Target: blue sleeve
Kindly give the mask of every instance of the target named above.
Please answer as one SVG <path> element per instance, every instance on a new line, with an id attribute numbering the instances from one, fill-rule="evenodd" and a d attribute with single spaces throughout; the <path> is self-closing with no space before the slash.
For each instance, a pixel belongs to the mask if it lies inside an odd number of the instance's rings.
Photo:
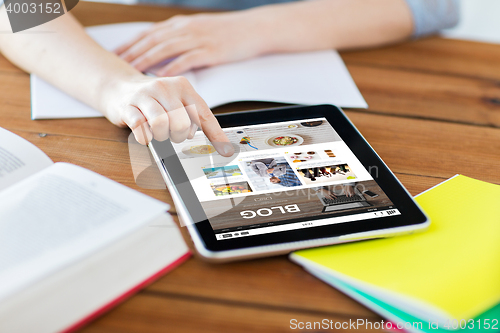
<path id="1" fill-rule="evenodd" d="M 412 13 L 414 25 L 413 37 L 419 37 L 435 33 L 442 29 L 454 27 L 459 22 L 459 10 L 460 0 L 406 0 L 407 3 Z"/>

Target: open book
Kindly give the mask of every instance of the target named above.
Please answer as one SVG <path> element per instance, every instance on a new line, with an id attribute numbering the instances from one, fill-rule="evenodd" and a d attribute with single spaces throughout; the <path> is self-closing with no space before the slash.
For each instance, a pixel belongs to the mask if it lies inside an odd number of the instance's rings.
<path id="1" fill-rule="evenodd" d="M 53 163 L 43 152 L 27 141 L 0 127 L 0 332 L 60 332 L 77 328 L 188 258 L 189 252 L 177 227 L 168 213 L 169 206 L 88 170 L 74 165 L 63 163 Z"/>
<path id="2" fill-rule="evenodd" d="M 270 55 L 248 60 L 188 72 L 183 74 L 211 108 L 232 102 L 243 101 L 263 101 L 296 104 L 333 104 L 342 107 L 353 107 L 366 108 L 367 105 L 338 53 L 332 50 L 325 51 Z M 31 93 L 32 119 L 98 117 L 102 114 L 59 90 L 35 75 L 31 75 Z M 105 25 L 86 28 L 88 34 L 104 48 L 111 51 L 115 49 L 149 27 L 153 23 L 145 22 Z"/>
<path id="3" fill-rule="evenodd" d="M 428 215 L 432 222 L 428 231 L 417 234 L 300 251 L 291 254 L 290 258 L 304 267 L 307 271 L 340 290 L 393 322 L 392 327 L 375 327 L 385 329 L 395 328 L 417 333 L 429 333 L 460 329 L 475 332 L 500 330 L 500 207 L 498 203 L 500 196 L 500 186 L 459 175 L 417 196 L 416 200 Z M 371 329 L 363 320 L 357 329 Z"/>

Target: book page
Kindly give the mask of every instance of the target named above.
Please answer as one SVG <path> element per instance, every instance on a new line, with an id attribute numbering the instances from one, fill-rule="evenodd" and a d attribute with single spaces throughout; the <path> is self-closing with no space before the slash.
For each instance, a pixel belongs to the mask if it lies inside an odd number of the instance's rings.
<path id="1" fill-rule="evenodd" d="M 44 277 L 97 251 L 139 228 L 166 211 L 170 206 L 83 168 L 65 163 L 57 163 L 0 193 L 0 276 L 0 301 L 6 297 Z"/>
<path id="2" fill-rule="evenodd" d="M 7 130 L 0 128 L 0 191 L 41 170 L 53 164 L 50 158 L 43 152 L 34 145 L 22 138 Z"/>

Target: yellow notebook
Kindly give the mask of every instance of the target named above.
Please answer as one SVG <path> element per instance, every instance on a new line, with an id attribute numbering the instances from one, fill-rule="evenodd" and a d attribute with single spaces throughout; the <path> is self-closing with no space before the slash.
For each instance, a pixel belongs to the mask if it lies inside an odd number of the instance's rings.
<path id="1" fill-rule="evenodd" d="M 353 243 L 299 251 L 291 254 L 291 259 L 312 271 L 319 271 L 360 291 L 370 295 L 423 320 L 443 322 L 452 319 L 471 319 L 500 302 L 500 186 L 459 175 L 417 196 L 416 200 L 431 219 L 431 225 L 427 232 L 411 235 Z"/>

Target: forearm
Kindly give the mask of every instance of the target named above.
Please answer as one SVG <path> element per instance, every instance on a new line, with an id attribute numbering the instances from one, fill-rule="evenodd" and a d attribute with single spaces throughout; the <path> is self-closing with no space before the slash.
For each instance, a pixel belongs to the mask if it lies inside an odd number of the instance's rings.
<path id="1" fill-rule="evenodd" d="M 230 156 L 235 152 L 233 147 L 205 102 L 196 92 L 188 81 L 183 77 L 161 78 L 147 77 L 114 54 L 103 49 L 88 36 L 80 25 L 69 13 L 54 20 L 22 33 L 8 33 L 0 34 L 0 49 L 7 58 L 26 71 L 37 74 L 60 89 L 99 110 L 113 123 L 119 126 L 128 126 L 133 132 L 138 142 L 146 145 L 153 137 L 158 140 L 165 140 L 169 138 L 174 142 L 181 142 L 188 138 L 192 138 L 200 127 L 219 153 L 224 156 Z M 5 9 L 0 8 L 0 30 L 5 31 L 10 30 Z"/>
<path id="2" fill-rule="evenodd" d="M 0 34 L 0 49 L 5 57 L 24 70 L 38 75 L 55 86 L 104 113 L 106 109 L 107 93 L 125 79 L 142 77 L 141 73 L 113 54 L 104 50 L 87 35 L 79 23 L 69 13 L 56 19 L 22 33 L 10 34 Z M 0 11 L 0 30 L 5 31 L 10 30 L 4 6 Z"/>
<path id="3" fill-rule="evenodd" d="M 401 41 L 411 36 L 413 28 L 413 24 L 411 12 L 404 0 L 312 0 L 260 7 L 246 11 L 248 15 L 253 15 L 258 22 L 259 29 L 268 37 L 262 48 L 262 53 L 305 51 L 327 49 L 347 49 L 372 47 Z"/>

